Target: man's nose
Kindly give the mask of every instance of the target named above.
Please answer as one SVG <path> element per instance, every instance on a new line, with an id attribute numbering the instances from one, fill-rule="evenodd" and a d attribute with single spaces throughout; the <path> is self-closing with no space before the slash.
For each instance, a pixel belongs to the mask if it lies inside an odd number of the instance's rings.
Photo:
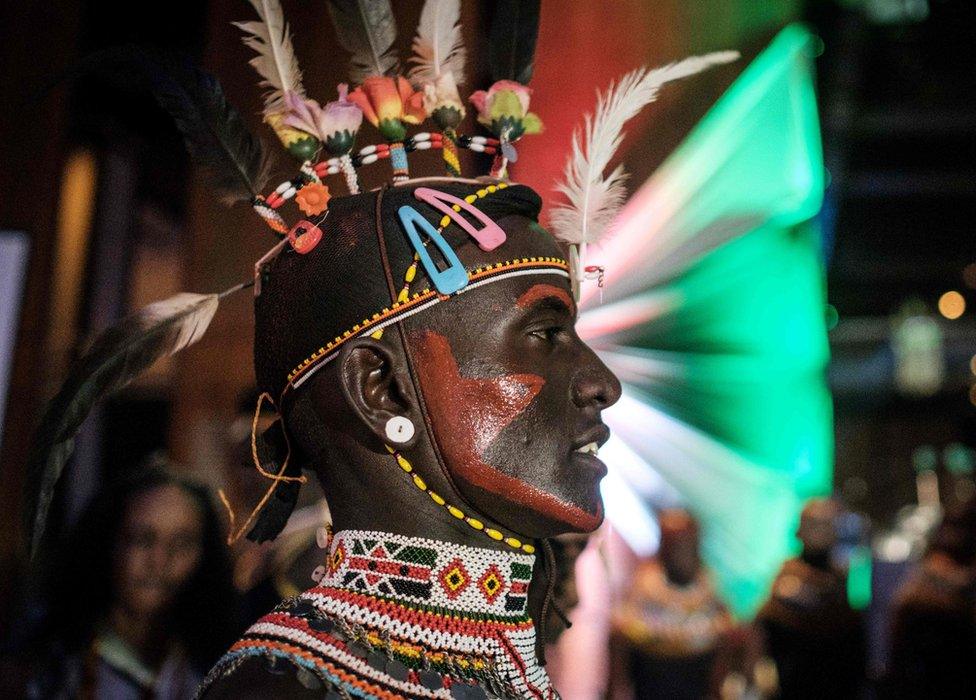
<path id="1" fill-rule="evenodd" d="M 590 347 L 584 345 L 585 349 L 579 371 L 575 377 L 572 389 L 574 403 L 581 408 L 593 406 L 598 410 L 602 410 L 614 404 L 619 400 L 622 390 L 618 379 Z"/>

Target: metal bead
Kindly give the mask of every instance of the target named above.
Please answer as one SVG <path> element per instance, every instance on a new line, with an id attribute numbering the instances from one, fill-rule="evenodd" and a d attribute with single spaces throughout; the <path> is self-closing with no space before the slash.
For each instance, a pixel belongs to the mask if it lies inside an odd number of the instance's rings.
<path id="1" fill-rule="evenodd" d="M 517 151 L 515 147 L 510 142 L 504 141 L 506 142 L 502 142 L 501 147 L 502 155 L 507 159 L 513 163 L 517 161 L 518 157 Z"/>
<path id="2" fill-rule="evenodd" d="M 312 690 L 318 690 L 322 685 L 322 683 L 318 676 L 307 669 L 303 667 L 300 667 L 296 674 L 297 680 L 306 688 Z"/>
<path id="3" fill-rule="evenodd" d="M 268 672 L 274 675 L 281 675 L 286 674 L 289 670 L 289 662 L 277 656 L 270 656 L 266 658 L 266 664 Z"/>
<path id="4" fill-rule="evenodd" d="M 394 658 L 389 658 L 386 668 L 386 673 L 397 681 L 406 682 L 409 676 L 409 671 L 408 667 L 398 660 Z"/>
<path id="5" fill-rule="evenodd" d="M 388 664 L 388 658 L 382 653 L 378 651 L 371 651 L 367 657 L 367 663 L 375 669 L 381 672 L 385 672 Z"/>
<path id="6" fill-rule="evenodd" d="M 363 645 L 358 642 L 353 641 L 347 644 L 347 649 L 349 653 L 357 657 L 365 659 L 368 656 L 369 652 Z"/>
<path id="7" fill-rule="evenodd" d="M 418 672 L 418 675 L 421 685 L 431 690 L 437 690 L 443 688 L 443 678 L 440 673 L 430 669 L 423 669 Z"/>
<path id="8" fill-rule="evenodd" d="M 455 682 L 451 687 L 451 696 L 457 700 L 482 700 L 487 697 L 487 693 L 480 686 L 474 685 L 469 685 L 459 682 Z"/>
<path id="9" fill-rule="evenodd" d="M 312 602 L 307 599 L 299 599 L 289 611 L 294 616 L 306 617 L 313 616 L 317 613 L 317 610 Z"/>
<path id="10" fill-rule="evenodd" d="M 330 620 L 326 618 L 315 617 L 308 621 L 309 626 L 316 631 L 326 634 L 330 634 L 334 632 L 335 628 L 335 624 Z"/>

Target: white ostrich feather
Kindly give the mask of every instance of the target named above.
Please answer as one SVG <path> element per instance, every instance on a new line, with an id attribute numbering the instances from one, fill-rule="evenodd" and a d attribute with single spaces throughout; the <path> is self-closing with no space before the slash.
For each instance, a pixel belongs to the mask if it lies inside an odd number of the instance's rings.
<path id="1" fill-rule="evenodd" d="M 409 76 L 412 82 L 419 85 L 435 83 L 440 76 L 448 72 L 452 73 L 457 84 L 463 84 L 466 53 L 462 40 L 460 20 L 460 0 L 427 0 L 424 5 L 412 47 L 415 55 L 410 58 L 410 62 L 416 64 L 410 71 Z"/>
<path id="2" fill-rule="evenodd" d="M 551 229 L 556 238 L 569 244 L 584 246 L 601 240 L 626 200 L 624 182 L 627 176 L 621 164 L 606 177 L 604 173 L 622 141 L 624 124 L 633 117 L 645 106 L 656 99 L 660 89 L 665 83 L 692 75 L 712 66 L 732 62 L 740 56 L 736 51 L 724 51 L 690 58 L 654 69 L 640 68 L 627 74 L 598 98 L 595 114 L 586 116 L 583 127 L 575 132 L 572 151 L 564 170 L 564 180 L 555 188 L 566 196 L 568 203 L 555 206 L 550 217 Z"/>
<path id="3" fill-rule="evenodd" d="M 261 86 L 266 88 L 264 111 L 265 115 L 283 111 L 287 108 L 284 97 L 285 92 L 291 92 L 303 97 L 305 96 L 299 64 L 295 55 L 290 32 L 285 20 L 279 0 L 249 0 L 259 16 L 261 21 L 235 22 L 234 24 L 249 35 L 243 38 L 244 43 L 258 54 L 249 61 L 262 78 Z"/>

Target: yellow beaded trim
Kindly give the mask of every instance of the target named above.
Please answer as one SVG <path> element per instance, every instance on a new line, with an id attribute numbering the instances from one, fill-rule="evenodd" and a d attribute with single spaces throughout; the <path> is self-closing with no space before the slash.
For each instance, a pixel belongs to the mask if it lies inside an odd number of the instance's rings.
<path id="1" fill-rule="evenodd" d="M 465 522 L 474 529 L 482 532 L 495 541 L 503 541 L 509 546 L 529 554 L 534 554 L 536 550 L 532 544 L 524 543 L 514 537 L 507 537 L 498 530 L 487 526 L 481 521 L 476 518 L 468 516 L 460 509 L 446 503 L 443 497 L 427 487 L 426 483 L 413 471 L 413 467 L 410 463 L 402 454 L 388 445 L 387 450 L 394 456 L 399 467 L 405 472 L 411 475 L 413 483 L 419 489 L 423 491 L 438 505 L 443 507 L 454 517 Z"/>
<path id="2" fill-rule="evenodd" d="M 333 351 L 352 337 L 367 333 L 369 329 L 396 314 L 402 312 L 440 295 L 437 291 L 428 288 L 420 292 L 416 292 L 405 302 L 396 302 L 376 313 L 321 347 L 289 373 L 287 380 L 289 384 L 308 368 Z M 514 260 L 485 265 L 468 272 L 469 283 L 512 269 L 524 267 L 557 267 L 568 271 L 568 264 L 564 259 L 553 257 L 527 257 Z"/>
<path id="3" fill-rule="evenodd" d="M 397 297 L 397 302 L 406 302 L 410 297 L 410 286 L 416 275 L 419 262 L 419 254 L 415 252 L 413 261 L 406 271 L 404 278 L 404 285 Z M 463 201 L 471 205 L 478 200 L 508 187 L 508 183 L 496 183 L 488 186 L 466 196 Z M 452 218 L 445 213 L 440 220 L 437 232 L 442 233 L 444 229 L 452 223 Z M 379 329 L 370 336 L 376 339 L 381 339 L 384 329 Z M 461 212 L 461 206 L 456 204 L 451 207 L 455 212 Z M 427 240 L 423 244 L 427 246 Z"/>
<path id="4" fill-rule="evenodd" d="M 374 632 L 368 632 L 366 638 L 372 645 L 382 647 L 385 643 L 392 652 L 411 659 L 418 659 L 424 656 L 432 663 L 445 663 L 449 657 L 455 663 L 462 668 L 474 667 L 477 671 L 487 667 L 486 661 L 475 658 L 466 658 L 462 656 L 448 654 L 444 652 L 430 652 L 425 650 L 420 646 L 384 639 Z"/>

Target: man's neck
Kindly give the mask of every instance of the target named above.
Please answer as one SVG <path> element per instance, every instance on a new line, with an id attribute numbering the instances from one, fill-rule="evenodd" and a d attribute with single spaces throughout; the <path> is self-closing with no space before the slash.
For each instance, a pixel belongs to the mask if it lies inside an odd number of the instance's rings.
<path id="1" fill-rule="evenodd" d="M 444 611 L 462 616 L 505 621 L 528 619 L 528 588 L 531 580 L 535 557 L 524 553 L 478 547 L 452 542 L 373 531 L 345 530 L 336 533 L 331 544 L 326 573 L 319 586 L 340 589 L 359 595 L 383 598 L 414 609 Z"/>

